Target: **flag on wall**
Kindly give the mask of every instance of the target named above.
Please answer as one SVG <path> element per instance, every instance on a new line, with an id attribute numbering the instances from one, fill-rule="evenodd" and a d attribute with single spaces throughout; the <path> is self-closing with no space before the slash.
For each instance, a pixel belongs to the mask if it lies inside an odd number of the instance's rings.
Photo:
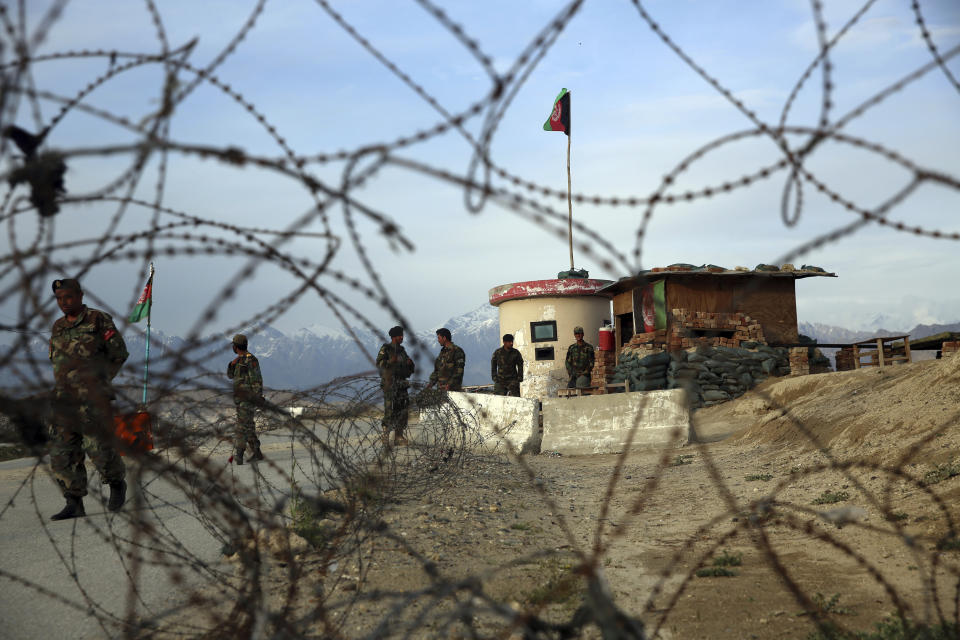
<path id="1" fill-rule="evenodd" d="M 135 307 L 130 314 L 128 320 L 132 323 L 136 323 L 144 318 L 149 316 L 152 303 L 152 271 L 151 274 L 140 297 L 139 297 Z"/>
<path id="2" fill-rule="evenodd" d="M 546 131 L 561 131 L 569 136 L 571 124 L 570 107 L 570 92 L 564 87 L 556 99 L 550 116 L 544 124 L 542 128 Z"/>
<path id="3" fill-rule="evenodd" d="M 665 291 L 664 280 L 659 281 L 645 285 L 642 290 L 642 319 L 644 332 L 649 332 L 666 329 Z"/>

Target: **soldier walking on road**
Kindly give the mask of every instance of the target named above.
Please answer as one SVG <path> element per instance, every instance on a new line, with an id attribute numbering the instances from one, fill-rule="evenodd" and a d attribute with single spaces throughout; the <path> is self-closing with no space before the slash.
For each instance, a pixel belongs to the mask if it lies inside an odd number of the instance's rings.
<path id="1" fill-rule="evenodd" d="M 452 342 L 451 332 L 445 328 L 436 330 L 437 340 L 441 346 L 441 350 L 435 361 L 435 366 L 425 390 L 434 386 L 443 391 L 461 391 L 465 364 L 465 354 L 463 350 Z"/>
<path id="2" fill-rule="evenodd" d="M 523 380 L 523 358 L 519 351 L 513 348 L 514 337 L 510 334 L 504 334 L 503 339 L 503 346 L 494 352 L 491 361 L 491 377 L 494 383 L 494 394 L 520 397 L 520 384 Z"/>
<path id="3" fill-rule="evenodd" d="M 389 443 L 391 430 L 394 434 L 395 444 L 399 445 L 408 443 L 405 433 L 408 424 L 409 412 L 408 379 L 414 372 L 415 366 L 402 346 L 404 332 L 402 327 L 396 326 L 388 330 L 391 341 L 382 345 L 375 361 L 380 374 L 382 391 L 384 396 L 384 413 L 382 423 L 384 444 Z"/>
<path id="4" fill-rule="evenodd" d="M 52 473 L 66 500 L 66 506 L 50 519 L 61 520 L 86 516 L 82 499 L 87 493 L 87 476 L 84 460 L 83 437 L 87 436 L 94 442 L 89 454 L 104 483 L 110 486 L 109 511 L 118 511 L 126 499 L 125 465 L 114 448 L 113 401 L 115 395 L 111 382 L 129 355 L 126 346 L 110 315 L 83 305 L 83 290 L 76 279 L 57 279 L 51 286 L 63 316 L 53 324 L 49 346 L 49 355 L 53 368 L 55 384 L 52 403 L 53 441 L 50 448 L 50 464 Z"/>
<path id="5" fill-rule="evenodd" d="M 248 352 L 248 338 L 242 334 L 236 334 L 232 340 L 232 349 L 237 356 L 228 364 L 227 375 L 233 382 L 233 393 L 237 419 L 234 444 L 235 448 L 234 460 L 239 465 L 244 464 L 244 455 L 247 444 L 253 452 L 250 461 L 259 461 L 264 459 L 256 433 L 254 418 L 255 410 L 265 402 L 262 393 L 263 385 L 262 376 L 257 358 Z"/>
<path id="6" fill-rule="evenodd" d="M 584 332 L 583 327 L 577 326 L 573 329 L 576 342 L 568 347 L 566 356 L 565 365 L 569 377 L 568 388 L 585 388 L 590 386 L 590 378 L 595 359 L 594 347 L 583 340 Z"/>

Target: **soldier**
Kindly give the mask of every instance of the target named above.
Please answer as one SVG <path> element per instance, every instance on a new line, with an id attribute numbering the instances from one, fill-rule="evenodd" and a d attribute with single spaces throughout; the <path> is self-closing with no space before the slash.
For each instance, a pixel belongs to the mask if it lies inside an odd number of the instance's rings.
<path id="1" fill-rule="evenodd" d="M 566 356 L 565 365 L 569 377 L 568 388 L 584 388 L 590 386 L 590 377 L 595 359 L 594 347 L 583 340 L 584 330 L 580 325 L 573 329 L 576 342 L 568 347 Z"/>
<path id="2" fill-rule="evenodd" d="M 520 397 L 520 384 L 523 380 L 523 359 L 519 351 L 513 348 L 514 340 L 512 334 L 504 334 L 503 339 L 503 346 L 494 352 L 491 361 L 491 376 L 494 383 L 494 394 Z"/>
<path id="3" fill-rule="evenodd" d="M 49 346 L 49 355 L 53 368 L 55 384 L 52 403 L 53 441 L 50 447 L 50 462 L 52 473 L 66 500 L 66 506 L 50 519 L 61 520 L 86 516 L 82 499 L 87 493 L 87 476 L 84 460 L 83 437 L 87 436 L 93 441 L 89 454 L 104 482 L 110 486 L 109 511 L 118 511 L 126 499 L 125 465 L 114 447 L 112 399 L 116 396 L 111 383 L 129 355 L 123 339 L 109 314 L 83 305 L 83 290 L 76 279 L 57 279 L 52 284 L 53 293 L 64 316 L 53 324 Z"/>
<path id="4" fill-rule="evenodd" d="M 409 415 L 408 378 L 413 374 L 415 366 L 402 346 L 404 332 L 402 327 L 396 326 L 389 330 L 390 341 L 381 346 L 376 359 L 376 364 L 380 374 L 384 400 L 384 414 L 382 423 L 384 444 L 389 443 L 391 430 L 394 434 L 395 445 L 408 444 L 405 434 Z"/>
<path id="5" fill-rule="evenodd" d="M 227 376 L 233 380 L 233 392 L 237 418 L 234 443 L 235 447 L 234 459 L 238 465 L 243 465 L 245 449 L 248 444 L 253 452 L 250 461 L 259 461 L 264 459 L 256 433 L 254 419 L 255 409 L 264 402 L 262 376 L 257 358 L 247 351 L 248 339 L 244 334 L 236 334 L 232 340 L 232 348 L 237 357 L 228 364 Z"/>
<path id="6" fill-rule="evenodd" d="M 465 354 L 463 350 L 452 342 L 451 332 L 445 328 L 436 330 L 437 340 L 442 348 L 435 361 L 435 367 L 424 390 L 436 385 L 437 389 L 444 391 L 461 391 L 465 364 Z"/>

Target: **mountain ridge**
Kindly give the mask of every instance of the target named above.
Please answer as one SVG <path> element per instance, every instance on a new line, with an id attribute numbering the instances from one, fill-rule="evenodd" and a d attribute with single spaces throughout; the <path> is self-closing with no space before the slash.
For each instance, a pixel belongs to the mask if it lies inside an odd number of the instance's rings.
<path id="1" fill-rule="evenodd" d="M 376 375 L 373 360 L 381 344 L 387 342 L 386 330 L 380 335 L 361 327 L 352 327 L 356 340 L 344 329 L 313 325 L 286 334 L 268 325 L 243 329 L 250 339 L 251 352 L 260 360 L 266 386 L 275 389 L 308 389 L 340 377 L 361 374 Z M 154 380 L 162 377 L 164 386 L 190 384 L 227 389 L 226 365 L 233 357 L 228 341 L 221 335 L 210 335 L 192 344 L 179 337 L 154 328 L 151 335 L 150 373 Z M 463 314 L 449 318 L 443 326 L 451 330 L 454 343 L 464 349 L 467 357 L 464 385 L 489 384 L 489 365 L 491 354 L 500 345 L 498 309 L 485 304 Z M 0 373 L 0 386 L 21 392 L 34 392 L 48 387 L 52 378 L 47 357 L 47 339 L 36 333 L 24 349 L 20 349 Z M 853 329 L 811 321 L 800 321 L 798 331 L 822 344 L 851 343 L 874 337 L 909 334 L 914 340 L 946 331 L 960 331 L 960 322 L 937 324 L 919 324 L 909 331 L 878 329 Z M 434 332 L 427 330 L 408 335 L 405 345 L 416 364 L 415 378 L 426 379 L 432 371 L 434 359 L 439 349 Z M 127 328 L 125 336 L 130 356 L 117 383 L 128 385 L 142 384 L 144 343 L 144 333 Z M 0 346 L 0 357 L 8 357 L 10 346 Z"/>

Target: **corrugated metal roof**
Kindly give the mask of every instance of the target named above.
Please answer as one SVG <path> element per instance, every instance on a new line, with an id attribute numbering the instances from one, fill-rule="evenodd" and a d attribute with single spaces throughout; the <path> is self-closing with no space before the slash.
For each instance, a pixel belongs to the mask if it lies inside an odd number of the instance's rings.
<path id="1" fill-rule="evenodd" d="M 640 271 L 637 275 L 625 277 L 602 288 L 599 292 L 609 292 L 628 288 L 642 281 L 656 280 L 664 276 L 731 277 L 746 277 L 750 276 L 790 278 L 797 279 L 812 277 L 838 277 L 835 273 L 825 271 L 818 267 L 812 267 L 805 265 L 799 268 L 793 268 L 790 264 L 779 267 L 772 265 L 759 265 L 754 269 L 739 267 L 728 269 L 714 265 L 702 265 L 698 267 L 691 265 L 682 265 L 675 264 L 667 267 L 655 268 Z"/>

